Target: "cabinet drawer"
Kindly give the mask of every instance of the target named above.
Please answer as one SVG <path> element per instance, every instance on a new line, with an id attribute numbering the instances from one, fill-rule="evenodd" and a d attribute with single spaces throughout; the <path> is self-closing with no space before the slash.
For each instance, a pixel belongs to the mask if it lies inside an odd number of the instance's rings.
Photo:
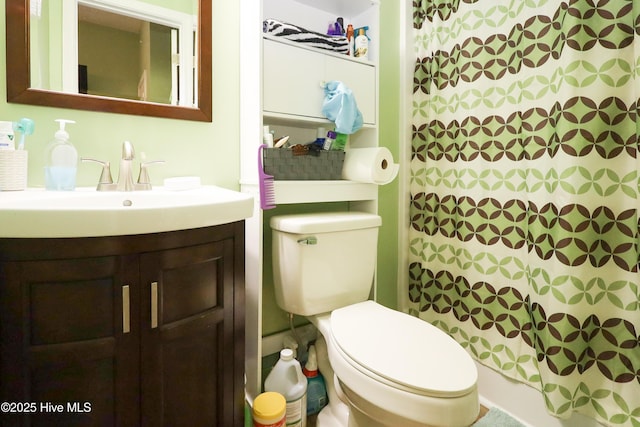
<path id="1" fill-rule="evenodd" d="M 323 82 L 334 80 L 342 81 L 352 90 L 359 108 L 363 115 L 363 121 L 368 124 L 376 124 L 376 86 L 375 67 L 369 64 L 356 62 L 348 59 L 344 59 L 318 51 L 290 45 L 276 41 L 265 39 L 263 54 L 263 111 L 315 118 L 324 118 L 321 111 L 324 98 Z"/>

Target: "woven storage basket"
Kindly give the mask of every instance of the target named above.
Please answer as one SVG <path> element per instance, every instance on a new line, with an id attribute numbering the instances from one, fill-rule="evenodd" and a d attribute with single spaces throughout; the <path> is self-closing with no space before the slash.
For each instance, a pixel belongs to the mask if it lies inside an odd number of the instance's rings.
<path id="1" fill-rule="evenodd" d="M 0 150 L 0 191 L 8 191 L 25 190 L 27 186 L 27 178 L 28 152 L 24 150 Z"/>
<path id="2" fill-rule="evenodd" d="M 292 149 L 274 148 L 269 148 L 264 150 L 264 167 L 265 173 L 274 176 L 274 180 L 338 180 L 342 179 L 342 170 L 345 156 L 345 152 L 341 150 L 325 150 L 317 152 L 318 155 L 311 154 L 303 155 L 294 155 Z"/>

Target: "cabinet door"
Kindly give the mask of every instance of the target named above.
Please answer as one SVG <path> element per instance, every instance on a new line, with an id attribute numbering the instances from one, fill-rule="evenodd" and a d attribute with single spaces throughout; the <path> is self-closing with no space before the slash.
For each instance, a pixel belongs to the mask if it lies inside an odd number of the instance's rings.
<path id="1" fill-rule="evenodd" d="M 138 326 L 133 319 L 137 318 L 135 297 L 138 269 L 137 259 L 128 257 L 100 257 L 72 260 L 31 261 L 11 262 L 0 265 L 0 298 L 2 355 L 0 362 L 2 402 L 35 402 L 32 413 L 13 414 L 2 411 L 2 426 L 24 425 L 35 426 L 112 426 L 137 425 L 139 419 L 138 394 L 139 362 L 138 338 L 132 333 Z M 134 312 L 126 312 L 130 306 Z"/>
<path id="2" fill-rule="evenodd" d="M 375 66 L 325 54 L 321 51 L 302 48 L 270 40 L 264 40 L 263 46 L 263 111 L 317 118 L 325 118 L 322 113 L 322 106 L 324 99 L 323 83 L 333 80 L 342 81 L 351 89 L 361 112 L 365 123 L 376 124 L 376 87 Z"/>
<path id="3" fill-rule="evenodd" d="M 142 426 L 233 426 L 234 386 L 234 320 L 233 296 L 234 286 L 233 239 L 217 242 L 141 255 L 141 277 L 143 290 L 141 299 L 142 321 Z"/>
<path id="4" fill-rule="evenodd" d="M 304 49 L 265 39 L 263 55 L 263 111 L 318 118 L 322 118 L 322 107 L 324 96 L 322 84 L 325 80 L 325 70 L 324 55 Z"/>
<path id="5" fill-rule="evenodd" d="M 356 100 L 357 105 L 363 116 L 364 123 L 372 124 L 376 123 L 376 86 L 375 68 L 369 64 L 365 64 L 326 55 L 326 81 L 334 80 L 341 81 L 351 89 Z"/>

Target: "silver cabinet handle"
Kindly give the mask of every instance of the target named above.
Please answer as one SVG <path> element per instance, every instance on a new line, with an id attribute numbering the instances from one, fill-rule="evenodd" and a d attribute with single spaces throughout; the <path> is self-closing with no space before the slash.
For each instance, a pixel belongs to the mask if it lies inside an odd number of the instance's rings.
<path id="1" fill-rule="evenodd" d="M 122 325 L 123 334 L 130 333 L 130 289 L 129 285 L 123 285 L 122 288 L 122 319 L 123 327 Z"/>
<path id="2" fill-rule="evenodd" d="M 152 282 L 151 285 L 151 328 L 157 328 L 158 324 L 158 282 Z"/>

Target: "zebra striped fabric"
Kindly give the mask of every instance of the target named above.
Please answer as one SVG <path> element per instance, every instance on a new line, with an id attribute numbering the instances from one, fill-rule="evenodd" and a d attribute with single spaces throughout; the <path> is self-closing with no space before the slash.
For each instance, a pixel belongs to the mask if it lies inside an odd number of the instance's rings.
<path id="1" fill-rule="evenodd" d="M 263 21 L 263 33 L 278 37 L 282 37 L 288 40 L 300 43 L 306 46 L 327 50 L 343 54 L 348 54 L 349 49 L 348 44 L 348 39 L 344 36 L 332 36 L 312 31 L 306 29 L 292 24 L 286 23 L 273 19 L 267 19 Z"/>

